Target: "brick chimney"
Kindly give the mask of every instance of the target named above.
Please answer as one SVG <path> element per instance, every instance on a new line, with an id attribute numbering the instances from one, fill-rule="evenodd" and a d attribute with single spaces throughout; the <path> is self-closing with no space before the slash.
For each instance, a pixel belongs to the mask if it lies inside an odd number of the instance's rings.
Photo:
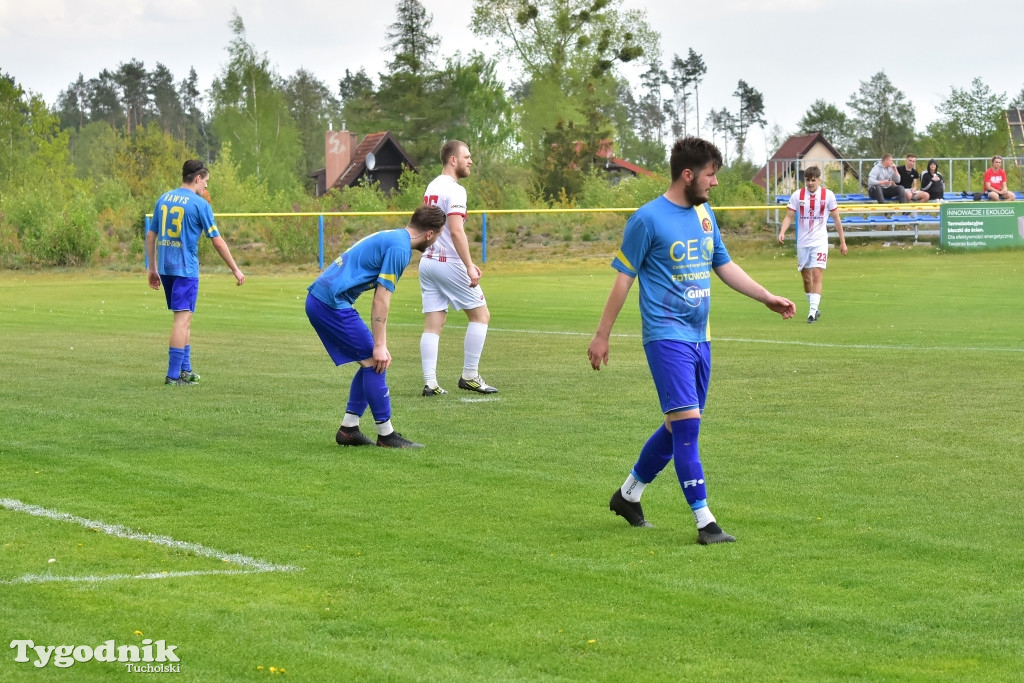
<path id="1" fill-rule="evenodd" d="M 346 130 L 339 131 L 327 131 L 325 135 L 325 176 L 326 188 L 329 190 L 348 168 L 352 160 L 353 153 L 358 143 L 356 134 Z"/>

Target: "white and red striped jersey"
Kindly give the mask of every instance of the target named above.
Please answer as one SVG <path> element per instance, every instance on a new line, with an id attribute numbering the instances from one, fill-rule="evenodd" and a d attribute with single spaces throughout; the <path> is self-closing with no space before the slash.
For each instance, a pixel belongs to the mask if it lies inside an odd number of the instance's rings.
<path id="1" fill-rule="evenodd" d="M 467 192 L 455 179 L 447 175 L 443 174 L 436 177 L 428 186 L 425 192 L 424 199 L 425 204 L 438 206 L 445 212 L 446 216 L 458 215 L 465 219 L 467 214 Z M 454 262 L 461 263 L 461 259 L 454 246 L 449 226 L 447 221 L 438 239 L 424 252 L 423 257 L 433 259 L 442 262 Z"/>
<path id="2" fill-rule="evenodd" d="M 788 204 L 788 208 L 794 211 L 797 217 L 796 230 L 797 237 L 796 246 L 805 248 L 822 246 L 827 244 L 827 221 L 830 211 L 837 209 L 837 201 L 833 192 L 821 186 L 818 191 L 812 193 L 803 188 L 791 195 Z"/>

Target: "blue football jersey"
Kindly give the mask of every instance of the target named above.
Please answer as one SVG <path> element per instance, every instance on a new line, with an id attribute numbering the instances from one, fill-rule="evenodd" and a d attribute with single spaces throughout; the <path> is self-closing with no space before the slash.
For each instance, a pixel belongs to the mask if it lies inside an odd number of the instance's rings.
<path id="1" fill-rule="evenodd" d="M 199 276 L 198 246 L 200 236 L 204 234 L 209 238 L 219 236 L 211 206 L 205 199 L 187 188 L 179 188 L 164 193 L 156 203 L 149 231 L 156 233 L 157 270 L 159 274 L 193 278 Z"/>
<path id="2" fill-rule="evenodd" d="M 639 278 L 640 288 L 639 304 L 642 322 L 642 343 L 665 339 L 689 342 L 708 342 L 708 321 L 710 306 L 710 282 L 712 268 L 728 263 L 731 259 L 723 242 L 714 215 L 707 204 L 690 207 L 682 207 L 661 196 L 639 208 L 627 222 L 621 248 L 611 264 L 617 271 Z"/>
<path id="3" fill-rule="evenodd" d="M 393 292 L 401 275 L 411 259 L 411 239 L 409 233 L 403 228 L 371 234 L 355 244 L 333 261 L 309 287 L 308 291 L 325 305 L 336 309 L 351 308 L 361 293 L 375 288 L 378 283 Z"/>

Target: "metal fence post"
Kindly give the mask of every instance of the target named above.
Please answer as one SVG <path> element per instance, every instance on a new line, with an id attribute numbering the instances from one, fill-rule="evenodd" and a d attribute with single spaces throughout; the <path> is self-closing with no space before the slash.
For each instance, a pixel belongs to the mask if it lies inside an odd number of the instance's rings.
<path id="1" fill-rule="evenodd" d="M 319 245 L 318 249 L 319 265 L 320 270 L 322 271 L 324 267 L 324 216 L 320 214 L 318 223 L 319 225 Z"/>
<path id="2" fill-rule="evenodd" d="M 145 244 L 148 233 L 150 228 L 151 220 L 148 214 L 145 218 L 145 229 L 143 237 L 144 250 L 143 248 L 144 256 L 144 267 L 148 270 L 149 266 L 148 257 L 148 252 L 145 248 Z"/>
<path id="3" fill-rule="evenodd" d="M 487 261 L 487 214 L 483 212 L 482 217 L 482 261 L 485 265 Z"/>

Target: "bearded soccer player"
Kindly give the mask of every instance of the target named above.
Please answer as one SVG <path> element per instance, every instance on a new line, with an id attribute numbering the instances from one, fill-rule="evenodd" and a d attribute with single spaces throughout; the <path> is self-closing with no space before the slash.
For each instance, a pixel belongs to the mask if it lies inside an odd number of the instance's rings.
<path id="1" fill-rule="evenodd" d="M 420 346 L 424 383 L 423 396 L 437 396 L 447 394 L 437 381 L 437 368 L 440 334 L 445 323 L 449 306 L 465 311 L 468 321 L 464 342 L 464 365 L 458 384 L 460 389 L 486 394 L 496 393 L 497 389 L 487 384 L 479 374 L 479 363 L 486 338 L 490 316 L 485 297 L 479 284 L 482 274 L 481 269 L 473 262 L 464 226 L 467 208 L 467 192 L 457 181 L 469 177 L 473 161 L 468 147 L 463 141 L 449 140 L 441 148 L 442 173 L 429 184 L 424 194 L 424 204 L 439 206 L 448 215 L 444 230 L 434 245 L 425 251 L 419 263 L 419 274 L 425 323 Z"/>
<path id="2" fill-rule="evenodd" d="M 306 302 L 306 315 L 336 366 L 354 362 L 359 365 L 351 383 L 346 411 L 335 441 L 342 446 L 376 445 L 391 448 L 420 448 L 424 447 L 404 437 L 392 427 L 390 393 L 386 381 L 386 371 L 391 363 L 391 355 L 387 347 L 387 320 L 391 298 L 414 250 L 422 252 L 436 241 L 445 222 L 445 215 L 439 207 L 421 206 L 414 211 L 406 228 L 381 231 L 360 240 L 337 258 L 309 287 Z M 371 324 L 368 328 L 353 305 L 362 292 L 374 290 L 371 312 Z M 359 430 L 360 418 L 368 406 L 376 422 L 377 440 L 373 442 Z"/>
<path id="3" fill-rule="evenodd" d="M 194 385 L 200 379 L 191 364 L 190 326 L 196 306 L 199 282 L 198 241 L 203 234 L 207 236 L 240 285 L 245 281 L 244 275 L 237 266 L 226 243 L 219 234 L 207 194 L 209 171 L 201 160 L 188 160 L 183 165 L 181 187 L 164 193 L 156 203 L 153 218 L 146 236 L 146 247 L 148 262 L 148 283 L 155 290 L 163 285 L 167 306 L 174 314 L 169 346 L 169 358 L 165 384 L 176 386 Z"/>
<path id="4" fill-rule="evenodd" d="M 831 214 L 838 236 L 841 255 L 846 255 L 848 250 L 834 192 L 822 186 L 820 168 L 811 165 L 804 172 L 805 187 L 791 195 L 778 236 L 778 243 L 783 244 L 786 233 L 795 216 L 800 215 L 797 227 L 797 247 L 798 269 L 802 277 L 805 294 L 809 303 L 808 323 L 815 323 L 819 318 L 823 273 L 827 266 L 829 248 L 827 228 L 827 217 Z"/>
<path id="5" fill-rule="evenodd" d="M 645 518 L 640 502 L 643 491 L 672 460 L 683 493 L 695 517 L 700 545 L 736 541 L 721 528 L 708 506 L 706 487 L 698 446 L 701 416 L 705 406 L 711 367 L 711 353 L 708 332 L 712 271 L 731 288 L 760 302 L 787 320 L 795 314 L 795 304 L 764 289 L 731 260 L 708 202 L 708 191 L 718 184 L 717 173 L 724 160 L 714 144 L 693 136 L 676 141 L 670 156 L 671 183 L 665 194 L 641 207 L 626 223 L 621 249 L 611 263 L 618 272 L 587 355 L 594 370 L 609 362 L 609 338 L 615 321 L 635 280 L 639 277 L 642 341 L 665 421 L 647 441 L 623 485 L 613 493 L 608 507 L 634 527 L 652 526 Z"/>

